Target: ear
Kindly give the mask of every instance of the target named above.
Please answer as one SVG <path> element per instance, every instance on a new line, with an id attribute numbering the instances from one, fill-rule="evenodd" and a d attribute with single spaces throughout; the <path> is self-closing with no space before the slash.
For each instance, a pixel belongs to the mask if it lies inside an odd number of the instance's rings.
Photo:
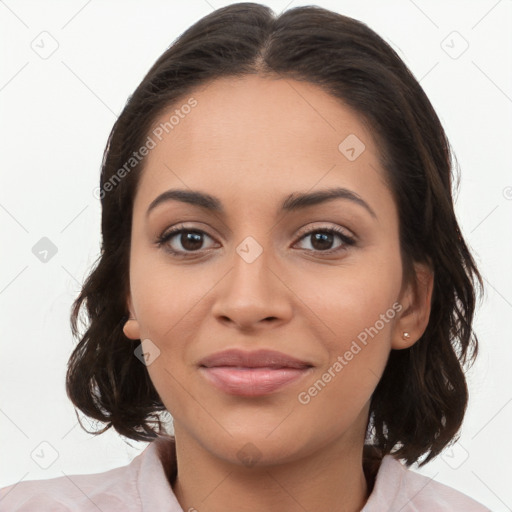
<path id="1" fill-rule="evenodd" d="M 131 295 L 129 295 L 127 300 L 127 304 L 129 312 L 129 318 L 126 322 L 123 327 L 123 331 L 126 337 L 133 340 L 137 340 L 140 339 L 140 327 L 135 314 L 131 298 Z"/>
<path id="2" fill-rule="evenodd" d="M 392 342 L 392 348 L 397 350 L 402 349 L 409 348 L 420 339 L 427 327 L 430 318 L 432 294 L 433 290 L 434 276 L 432 269 L 426 263 L 414 263 L 415 283 L 411 282 L 407 284 L 399 302 L 403 306 L 393 331 Z M 404 332 L 410 335 L 404 339 Z"/>

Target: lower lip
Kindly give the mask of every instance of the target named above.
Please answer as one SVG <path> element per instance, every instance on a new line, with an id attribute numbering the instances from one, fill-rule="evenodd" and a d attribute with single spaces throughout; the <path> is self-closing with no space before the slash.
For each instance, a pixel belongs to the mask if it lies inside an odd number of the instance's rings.
<path id="1" fill-rule="evenodd" d="M 294 382 L 308 374 L 311 367 L 301 369 L 291 368 L 281 368 L 277 369 L 263 368 L 251 368 L 229 367 L 201 367 L 200 369 L 204 376 L 215 386 L 219 389 L 229 394 L 245 396 L 259 396 L 271 393 L 290 383 Z"/>

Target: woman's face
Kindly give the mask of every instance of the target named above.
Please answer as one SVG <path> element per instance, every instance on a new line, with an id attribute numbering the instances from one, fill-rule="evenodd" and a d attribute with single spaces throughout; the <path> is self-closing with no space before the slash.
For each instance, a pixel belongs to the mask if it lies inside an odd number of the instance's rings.
<path id="1" fill-rule="evenodd" d="M 413 297 L 402 279 L 397 208 L 384 180 L 376 145 L 357 115 L 315 85 L 291 80 L 272 80 L 254 76 L 220 79 L 197 91 L 157 119 L 134 203 L 131 248 L 129 309 L 134 320 L 125 325 L 126 336 L 143 341 L 149 374 L 165 406 L 174 418 L 176 437 L 189 439 L 220 458 L 241 464 L 246 457 L 260 458 L 260 463 L 294 460 L 328 445 L 344 450 L 363 443 L 370 398 L 381 376 L 391 349 L 409 347 L 421 334 L 425 326 L 408 311 Z M 228 349 L 252 352 L 262 349 L 274 350 L 308 364 L 308 369 L 237 369 L 221 361 L 216 369 L 201 367 L 204 358 Z M 176 199 L 163 200 L 150 209 L 156 198 L 171 190 L 208 195 L 218 207 Z M 293 202 L 298 197 L 336 189 L 341 194 L 328 200 Z M 158 246 L 158 239 L 174 228 L 184 229 Z M 402 340 L 403 330 L 410 331 L 410 340 Z"/>

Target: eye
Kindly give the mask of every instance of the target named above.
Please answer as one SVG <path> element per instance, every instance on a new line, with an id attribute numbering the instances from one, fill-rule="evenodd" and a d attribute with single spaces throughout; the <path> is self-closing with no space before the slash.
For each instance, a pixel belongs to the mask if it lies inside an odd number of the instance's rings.
<path id="1" fill-rule="evenodd" d="M 356 242 L 355 238 L 352 237 L 345 233 L 341 228 L 335 227 L 321 227 L 306 232 L 299 240 L 304 240 L 310 238 L 312 249 L 306 249 L 307 251 L 320 252 L 324 254 L 331 254 L 346 250 L 347 250 L 348 246 L 353 246 Z M 337 237 L 341 242 L 338 247 L 332 248 L 333 243 Z"/>
<path id="2" fill-rule="evenodd" d="M 188 252 L 191 254 L 204 251 L 204 247 L 202 247 L 204 242 L 203 238 L 205 237 L 213 239 L 203 231 L 197 229 L 187 228 L 181 225 L 169 230 L 165 232 L 157 238 L 157 243 L 158 247 L 165 246 L 165 250 L 176 256 L 186 256 Z"/>

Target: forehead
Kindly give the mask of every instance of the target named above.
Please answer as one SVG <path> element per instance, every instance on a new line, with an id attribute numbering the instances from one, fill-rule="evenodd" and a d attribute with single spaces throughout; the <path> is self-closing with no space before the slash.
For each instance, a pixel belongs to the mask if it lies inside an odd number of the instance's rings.
<path id="1" fill-rule="evenodd" d="M 157 118 L 150 134 L 156 144 L 147 156 L 139 190 L 143 196 L 174 186 L 208 189 L 235 190 L 239 193 L 257 194 L 258 189 L 268 195 L 276 191 L 309 190 L 317 184 L 322 187 L 333 185 L 349 186 L 360 191 L 372 186 L 385 186 L 379 160 L 378 150 L 371 133 L 361 117 L 352 109 L 314 84 L 288 79 L 264 78 L 255 74 L 242 77 L 221 78 L 196 89 L 182 98 Z"/>

